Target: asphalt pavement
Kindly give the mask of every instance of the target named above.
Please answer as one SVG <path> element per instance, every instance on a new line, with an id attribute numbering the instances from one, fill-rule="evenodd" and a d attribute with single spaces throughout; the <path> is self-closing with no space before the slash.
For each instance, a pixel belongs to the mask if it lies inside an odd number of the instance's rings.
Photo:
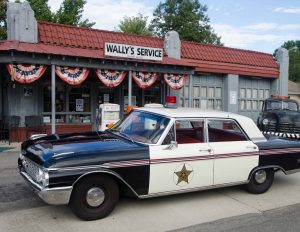
<path id="1" fill-rule="evenodd" d="M 271 210 L 266 211 L 261 213 L 249 214 L 219 220 L 212 222 L 196 225 L 182 229 L 175 230 L 174 232 L 242 232 L 265 232 L 269 231 L 276 232 L 300 232 L 300 204 L 296 205 L 288 206 Z"/>
<path id="2" fill-rule="evenodd" d="M 287 176 L 281 173 L 276 173 L 273 186 L 267 193 L 259 195 L 250 194 L 239 187 L 234 187 L 149 199 L 142 200 L 131 198 L 121 198 L 119 203 L 111 215 L 101 220 L 88 222 L 82 221 L 73 215 L 68 206 L 50 206 L 41 201 L 28 187 L 18 173 L 17 166 L 18 148 L 13 149 L 0 153 L 0 232 L 13 232 L 20 231 L 25 232 L 62 231 L 66 232 L 113 231 L 167 231 L 179 229 L 185 231 L 282 231 L 300 231 L 300 227 L 298 222 L 300 207 L 300 173 Z M 278 226 L 280 223 L 287 224 L 286 228 Z M 258 226 L 267 225 L 266 229 Z"/>

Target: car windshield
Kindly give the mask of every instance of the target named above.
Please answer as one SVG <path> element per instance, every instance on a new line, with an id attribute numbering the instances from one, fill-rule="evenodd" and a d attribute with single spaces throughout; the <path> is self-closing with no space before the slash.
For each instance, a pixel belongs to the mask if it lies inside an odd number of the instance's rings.
<path id="1" fill-rule="evenodd" d="M 297 103 L 290 101 L 267 101 L 267 105 L 266 106 L 267 110 L 278 110 L 278 109 L 282 110 L 286 110 L 297 111 L 298 109 Z"/>
<path id="2" fill-rule="evenodd" d="M 123 137 L 132 140 L 139 142 L 153 144 L 157 143 L 162 134 L 170 121 L 170 119 L 165 117 L 145 112 L 134 111 L 127 116 L 127 117 L 120 121 L 110 130 L 112 133 L 116 133 Z"/>

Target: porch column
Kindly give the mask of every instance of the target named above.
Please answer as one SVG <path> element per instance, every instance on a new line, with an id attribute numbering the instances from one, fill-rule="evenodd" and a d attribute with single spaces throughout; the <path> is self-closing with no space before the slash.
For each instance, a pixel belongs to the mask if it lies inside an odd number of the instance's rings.
<path id="1" fill-rule="evenodd" d="M 55 65 L 52 64 L 51 67 L 51 99 L 51 133 L 56 133 L 55 116 L 56 112 L 55 101 L 56 90 L 55 75 Z"/>
<path id="2" fill-rule="evenodd" d="M 132 102 L 132 73 L 131 69 L 128 73 L 128 106 L 131 106 Z"/>
<path id="3" fill-rule="evenodd" d="M 188 100 L 189 104 L 189 107 L 193 107 L 193 75 L 189 75 L 189 102 Z"/>

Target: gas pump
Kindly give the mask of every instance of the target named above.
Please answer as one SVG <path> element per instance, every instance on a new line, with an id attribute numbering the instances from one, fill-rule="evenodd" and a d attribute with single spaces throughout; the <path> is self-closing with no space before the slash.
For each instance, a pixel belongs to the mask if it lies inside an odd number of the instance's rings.
<path id="1" fill-rule="evenodd" d="M 109 124 L 114 124 L 120 120 L 120 105 L 116 104 L 109 103 L 99 104 L 98 115 L 98 124 L 99 131 L 103 131 L 107 129 Z"/>

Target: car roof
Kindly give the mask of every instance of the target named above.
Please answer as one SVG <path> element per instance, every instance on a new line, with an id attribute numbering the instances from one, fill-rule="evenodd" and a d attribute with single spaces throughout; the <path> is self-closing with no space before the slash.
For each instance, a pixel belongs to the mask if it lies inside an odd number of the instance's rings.
<path id="1" fill-rule="evenodd" d="M 197 108 L 171 108 L 161 107 L 157 106 L 159 107 L 144 107 L 133 109 L 135 110 L 149 112 L 175 118 L 181 118 L 202 117 L 207 117 L 226 118 L 236 118 L 245 117 L 240 115 L 232 113 L 222 111 L 210 110 L 205 110 Z"/>

